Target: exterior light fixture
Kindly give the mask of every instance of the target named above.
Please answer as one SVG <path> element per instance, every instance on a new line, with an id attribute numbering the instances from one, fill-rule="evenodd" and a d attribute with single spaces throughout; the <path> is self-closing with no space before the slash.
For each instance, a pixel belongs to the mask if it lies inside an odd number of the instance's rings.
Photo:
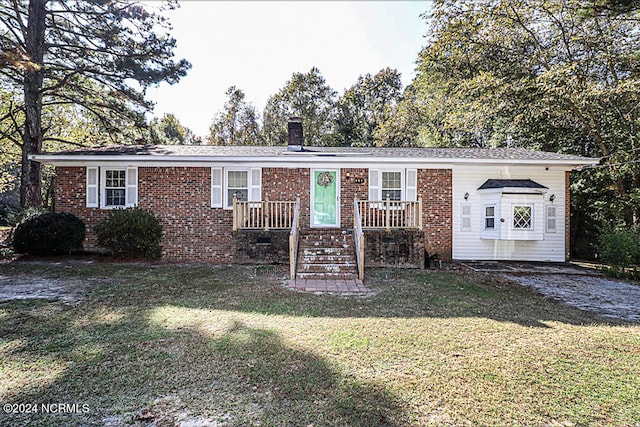
<path id="1" fill-rule="evenodd" d="M 552 203 L 554 201 L 556 197 L 555 194 L 552 194 L 549 198 L 549 199 Z"/>
<path id="2" fill-rule="evenodd" d="M 467 191 L 464 195 L 465 202 L 466 201 L 467 201 L 469 197 L 470 196 L 468 192 Z"/>

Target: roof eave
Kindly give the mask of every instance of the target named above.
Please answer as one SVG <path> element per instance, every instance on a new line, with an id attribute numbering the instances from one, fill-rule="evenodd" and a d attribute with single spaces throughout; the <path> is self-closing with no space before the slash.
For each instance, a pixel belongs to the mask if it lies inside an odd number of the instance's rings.
<path id="1" fill-rule="evenodd" d="M 147 164 L 160 163 L 236 163 L 240 162 L 281 163 L 285 162 L 298 163 L 334 163 L 338 161 L 346 163 L 357 163 L 361 162 L 374 163 L 433 163 L 456 164 L 512 164 L 535 165 L 561 165 L 570 167 L 574 169 L 597 164 L 601 160 L 596 158 L 572 159 L 523 159 L 477 158 L 401 157 L 343 156 L 320 155 L 291 157 L 287 156 L 191 156 L 151 155 L 104 155 L 35 154 L 29 156 L 29 159 L 37 162 L 62 166 L 67 165 L 93 162 L 108 163 L 120 162 Z"/>

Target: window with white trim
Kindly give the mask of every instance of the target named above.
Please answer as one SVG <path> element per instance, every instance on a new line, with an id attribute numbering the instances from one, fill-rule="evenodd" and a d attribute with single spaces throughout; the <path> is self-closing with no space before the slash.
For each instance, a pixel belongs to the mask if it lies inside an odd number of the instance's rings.
<path id="1" fill-rule="evenodd" d="M 533 214 L 533 210 L 531 205 L 513 205 L 513 228 L 523 230 L 531 230 L 533 227 L 533 223 L 532 218 Z"/>
<path id="2" fill-rule="evenodd" d="M 105 209 L 132 207 L 137 205 L 137 167 L 86 167 L 86 207 L 99 207 Z"/>
<path id="3" fill-rule="evenodd" d="M 556 206 L 552 205 L 547 205 L 546 208 L 546 232 L 549 233 L 555 233 L 556 231 Z"/>
<path id="4" fill-rule="evenodd" d="M 105 170 L 105 181 L 104 192 L 105 198 L 104 207 L 124 207 L 126 204 L 126 170 Z"/>
<path id="5" fill-rule="evenodd" d="M 471 204 L 463 204 L 460 206 L 461 224 L 461 230 L 463 231 L 467 231 L 471 230 Z"/>
<path id="6" fill-rule="evenodd" d="M 385 170 L 369 169 L 369 200 L 374 201 L 384 201 L 389 195 L 389 199 L 394 201 L 403 200 L 413 201 L 417 200 L 417 169 Z"/>
<path id="7" fill-rule="evenodd" d="M 228 209 L 233 207 L 233 201 L 234 197 L 239 201 L 261 201 L 261 168 L 254 168 L 252 169 L 224 169 L 224 189 L 223 193 L 225 198 L 223 206 Z M 217 189 L 221 187 L 222 183 L 218 181 L 218 174 L 221 169 L 214 168 L 212 171 L 212 207 L 219 207 L 218 199 L 216 197 Z"/>
<path id="8" fill-rule="evenodd" d="M 484 227 L 486 229 L 495 229 L 495 205 L 488 205 L 490 206 L 485 206 Z"/>
<path id="9" fill-rule="evenodd" d="M 398 171 L 382 171 L 381 189 L 382 191 L 382 199 L 385 200 L 388 198 L 391 200 L 395 200 L 397 201 L 402 200 L 402 173 Z"/>
<path id="10" fill-rule="evenodd" d="M 232 207 L 234 198 L 239 201 L 247 201 L 249 192 L 248 173 L 246 170 L 243 171 L 227 170 L 227 207 Z"/>

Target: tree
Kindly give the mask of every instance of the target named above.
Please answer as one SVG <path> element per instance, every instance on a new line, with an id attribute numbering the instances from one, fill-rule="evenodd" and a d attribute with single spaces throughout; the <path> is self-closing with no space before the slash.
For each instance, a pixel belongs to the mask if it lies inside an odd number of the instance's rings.
<path id="1" fill-rule="evenodd" d="M 401 75 L 398 71 L 387 67 L 373 76 L 369 74 L 359 77 L 356 83 L 346 90 L 337 103 L 337 110 L 336 129 L 342 144 L 349 146 L 366 146 L 370 147 L 376 145 L 375 136 L 377 130 L 392 114 L 400 98 L 402 88 Z"/>
<path id="2" fill-rule="evenodd" d="M 200 143 L 200 141 L 189 128 L 183 126 L 175 115 L 171 113 L 168 113 L 163 115 L 161 119 L 155 118 L 149 123 L 149 131 L 151 143 L 155 144 L 164 145 L 183 144 L 196 145 Z"/>
<path id="3" fill-rule="evenodd" d="M 637 30 L 640 17 L 637 9 L 615 13 L 584 14 L 584 1 L 574 0 L 507 1 L 503 0 L 463 1 L 438 0 L 433 4 L 432 38 L 419 55 L 417 76 L 414 82 L 418 95 L 417 101 L 425 117 L 424 125 L 431 139 L 447 145 L 522 146 L 604 158 L 604 167 L 583 172 L 580 178 L 582 188 L 597 188 L 597 199 L 575 197 L 585 203 L 585 211 L 598 205 L 597 200 L 606 200 L 598 215 L 602 221 L 614 219 L 627 225 L 635 224 L 640 216 L 640 206 L 637 189 L 640 185 L 640 56 L 640 34 Z"/>
<path id="4" fill-rule="evenodd" d="M 635 9 L 640 9 L 640 0 L 593 0 L 585 2 L 582 8 L 582 13 L 586 15 L 609 14 L 614 15 L 631 12 Z"/>
<path id="5" fill-rule="evenodd" d="M 144 113 L 152 108 L 152 104 L 144 98 L 146 88 L 164 81 L 175 83 L 185 74 L 190 65 L 186 60 L 172 61 L 176 41 L 167 34 L 171 27 L 160 12 L 151 12 L 141 5 L 122 0 L 104 1 L 52 0 L 16 0 L 0 3 L 0 44 L 11 52 L 14 60 L 4 59 L 0 74 L 2 85 L 15 97 L 6 114 L 0 117 L 0 126 L 16 128 L 3 136 L 21 148 L 21 206 L 36 206 L 40 204 L 41 169 L 39 163 L 28 161 L 28 155 L 41 152 L 45 140 L 60 139 L 51 135 L 50 130 L 43 126 L 43 110 L 65 106 L 79 108 L 92 117 L 113 141 L 129 140 L 141 136 L 137 130 L 145 126 Z M 23 97 L 18 101 L 17 94 L 21 92 Z"/>
<path id="6" fill-rule="evenodd" d="M 374 131 L 373 138 L 376 146 L 397 147 L 413 147 L 425 145 L 420 134 L 423 127 L 423 114 L 416 100 L 416 92 L 414 87 L 409 85 L 405 90 L 398 103 L 390 108 L 390 111 L 382 122 L 378 124 Z"/>
<path id="7" fill-rule="evenodd" d="M 307 73 L 294 73 L 291 78 L 282 89 L 268 99 L 263 116 L 263 135 L 268 145 L 287 145 L 287 123 L 289 118 L 293 116 L 303 117 L 304 144 L 310 146 L 335 146 L 337 142 L 335 127 L 335 99 L 337 94 L 326 82 L 318 68 L 314 67 Z"/>
<path id="8" fill-rule="evenodd" d="M 210 133 L 207 139 L 210 145 L 262 145 L 262 139 L 258 122 L 258 114 L 256 108 L 245 100 L 245 93 L 234 85 L 227 89 L 226 94 L 228 99 L 224 106 L 223 110 L 217 113 L 210 127 Z"/>

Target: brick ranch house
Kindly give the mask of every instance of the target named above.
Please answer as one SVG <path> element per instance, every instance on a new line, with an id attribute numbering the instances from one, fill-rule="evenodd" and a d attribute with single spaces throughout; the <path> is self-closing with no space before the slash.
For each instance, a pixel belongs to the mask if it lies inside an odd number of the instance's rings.
<path id="1" fill-rule="evenodd" d="M 163 224 L 163 258 L 175 261 L 218 263 L 253 262 L 290 262 L 292 277 L 362 275 L 364 266 L 393 265 L 423 267 L 427 258 L 437 256 L 443 260 L 510 260 L 562 262 L 569 258 L 569 174 L 574 169 L 597 163 L 598 159 L 515 148 L 402 148 L 302 147 L 301 121 L 289 122 L 289 146 L 110 146 L 101 148 L 34 155 L 30 159 L 55 166 L 54 195 L 55 210 L 79 216 L 87 225 L 86 249 L 97 246 L 93 227 L 107 216 L 110 209 L 138 206 L 153 212 Z"/>

